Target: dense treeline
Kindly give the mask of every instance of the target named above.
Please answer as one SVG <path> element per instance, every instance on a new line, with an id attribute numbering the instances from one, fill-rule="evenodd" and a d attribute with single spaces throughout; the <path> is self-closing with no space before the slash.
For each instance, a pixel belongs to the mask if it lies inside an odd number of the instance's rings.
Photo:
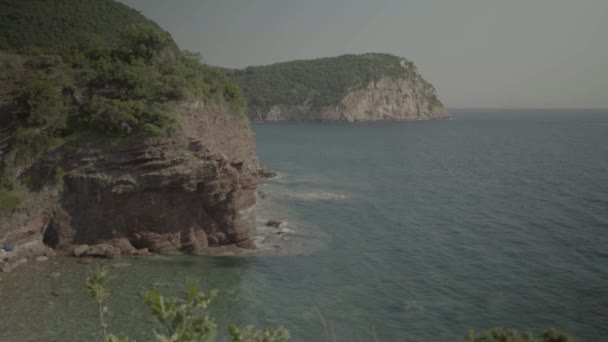
<path id="1" fill-rule="evenodd" d="M 173 107 L 176 103 L 189 97 L 197 98 L 207 102 L 214 101 L 229 104 L 237 112 L 244 104 L 237 87 L 224 77 L 221 70 L 201 64 L 196 55 L 175 51 L 169 35 L 148 25 L 133 25 L 121 35 L 122 39 L 115 48 L 101 48 L 85 50 L 70 49 L 54 50 L 54 54 L 41 53 L 28 56 L 5 54 L 0 56 L 0 70 L 5 78 L 20 85 L 13 93 L 9 120 L 18 128 L 13 132 L 16 148 L 23 149 L 18 155 L 22 157 L 32 157 L 40 153 L 43 149 L 68 136 L 88 132 L 111 137 L 123 137 L 140 133 L 154 135 L 170 134 L 174 125 Z"/>
<path id="2" fill-rule="evenodd" d="M 328 106 L 338 104 L 349 90 L 363 87 L 386 76 L 391 77 L 417 78 L 421 82 L 426 82 L 419 76 L 413 63 L 396 56 L 387 54 L 369 53 L 361 55 L 344 55 L 339 57 L 292 61 L 265 66 L 249 67 L 243 70 L 227 70 L 227 75 L 234 79 L 241 87 L 249 104 L 256 106 L 269 106 L 277 104 L 301 104 L 310 99 L 312 106 Z"/>
<path id="3" fill-rule="evenodd" d="M 0 49 L 5 50 L 32 47 L 87 47 L 104 45 L 111 46 L 118 41 L 121 32 L 131 24 L 148 24 L 160 29 L 155 23 L 149 20 L 135 10 L 125 5 L 115 1 L 80 0 L 0 0 Z"/>
<path id="4" fill-rule="evenodd" d="M 7 49 L 0 49 L 0 216 L 9 214 L 20 201 L 21 183 L 14 178 L 40 157 L 52 151 L 67 150 L 79 145 L 82 141 L 113 142 L 151 137 L 170 136 L 178 131 L 177 110 L 180 102 L 187 100 L 223 105 L 239 116 L 246 103 L 238 87 L 225 76 L 223 70 L 203 64 L 199 55 L 180 51 L 170 35 L 132 9 L 110 0 L 0 1 L 0 45 L 4 44 Z M 43 175 L 37 171 L 37 181 L 25 180 L 30 190 L 61 177 L 63 171 L 58 164 Z M 19 33 L 22 24 L 28 28 Z M 53 153 L 57 158 L 61 158 L 61 153 Z"/>

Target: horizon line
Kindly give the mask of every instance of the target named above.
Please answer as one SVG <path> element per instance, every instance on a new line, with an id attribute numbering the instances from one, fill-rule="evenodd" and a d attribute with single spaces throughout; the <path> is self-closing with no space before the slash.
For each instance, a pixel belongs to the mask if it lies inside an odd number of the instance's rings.
<path id="1" fill-rule="evenodd" d="M 604 110 L 608 111 L 608 107 L 494 107 L 490 106 L 486 107 L 462 107 L 445 107 L 448 111 L 451 110 L 600 110 Z"/>

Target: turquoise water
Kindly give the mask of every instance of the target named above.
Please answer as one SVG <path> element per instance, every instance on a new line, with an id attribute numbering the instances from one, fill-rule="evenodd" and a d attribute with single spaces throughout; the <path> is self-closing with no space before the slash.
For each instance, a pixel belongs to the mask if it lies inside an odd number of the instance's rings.
<path id="1" fill-rule="evenodd" d="M 259 221 L 270 218 L 287 220 L 286 255 L 257 257 L 163 257 L 115 260 L 110 305 L 112 330 L 147 340 L 154 322 L 136 294 L 155 283 L 164 293 L 180 294 L 189 278 L 207 289 L 218 288 L 222 293 L 211 309 L 221 323 L 230 322 L 287 326 L 296 341 L 321 341 L 323 332 L 319 316 L 332 325 L 339 341 L 371 341 L 375 332 L 379 341 L 461 341 L 469 328 L 483 329 L 501 325 L 536 332 L 553 327 L 569 332 L 579 341 L 603 341 L 608 334 L 608 111 L 465 111 L 454 111 L 456 120 L 418 122 L 348 123 L 283 123 L 254 125 L 261 161 L 281 174 L 261 187 L 269 196 L 259 204 Z M 0 341 L 84 341 L 96 336 L 95 309 L 81 287 L 89 265 L 80 265 L 69 259 L 58 259 L 25 266 L 39 272 L 18 272 L 3 276 L 0 286 Z M 61 272 L 59 279 L 46 277 L 53 272 Z"/>

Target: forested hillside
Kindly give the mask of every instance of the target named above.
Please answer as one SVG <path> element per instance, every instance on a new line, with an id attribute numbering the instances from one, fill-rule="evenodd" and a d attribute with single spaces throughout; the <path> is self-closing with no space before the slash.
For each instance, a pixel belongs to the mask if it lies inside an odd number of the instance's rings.
<path id="1" fill-rule="evenodd" d="M 179 128 L 176 112 L 180 102 L 190 100 L 207 104 L 214 103 L 227 107 L 236 115 L 241 115 L 245 102 L 237 86 L 225 76 L 221 69 L 201 64 L 200 55 L 180 51 L 170 35 L 134 10 L 111 0 L 66 0 L 48 1 L 26 0 L 12 1 L 0 0 L 0 37 L 4 38 L 5 49 L 0 52 L 0 215 L 8 213 L 18 202 L 16 194 L 20 183 L 16 177 L 40 157 L 61 147 L 64 151 L 84 140 L 93 140 L 118 142 L 127 138 L 134 140 L 173 135 Z M 57 169 L 42 177 L 45 182 L 61 176 L 61 170 Z"/>
<path id="2" fill-rule="evenodd" d="M 118 42 L 120 34 L 131 24 L 143 24 L 152 25 L 160 30 L 159 26 L 136 11 L 121 3 L 114 1 L 84 0 L 0 0 L 0 49 L 17 48 L 50 48 L 96 46 L 105 45 L 109 46 Z"/>
<path id="3" fill-rule="evenodd" d="M 313 106 L 330 106 L 338 104 L 349 91 L 365 87 L 372 81 L 377 81 L 383 77 L 404 78 L 415 78 L 419 76 L 413 63 L 402 58 L 388 54 L 369 53 L 361 55 L 344 55 L 337 57 L 323 58 L 311 60 L 300 60 L 273 64 L 265 66 L 249 67 L 243 70 L 228 70 L 227 74 L 237 82 L 243 90 L 249 104 L 255 106 L 270 106 L 278 104 L 288 105 L 301 104 L 309 100 Z"/>

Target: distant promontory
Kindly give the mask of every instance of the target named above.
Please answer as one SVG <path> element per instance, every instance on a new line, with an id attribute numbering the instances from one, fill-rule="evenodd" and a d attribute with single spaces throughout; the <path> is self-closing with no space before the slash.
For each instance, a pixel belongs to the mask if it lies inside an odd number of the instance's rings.
<path id="1" fill-rule="evenodd" d="M 248 104 L 246 112 L 252 122 L 277 121 L 350 121 L 409 120 L 421 120 L 446 118 L 450 115 L 437 97 L 435 88 L 420 75 L 413 62 L 401 57 L 388 54 L 367 53 L 360 55 L 344 55 L 337 57 L 292 61 L 263 66 L 250 67 L 240 70 L 227 70 L 227 75 L 235 81 L 242 89 Z"/>

